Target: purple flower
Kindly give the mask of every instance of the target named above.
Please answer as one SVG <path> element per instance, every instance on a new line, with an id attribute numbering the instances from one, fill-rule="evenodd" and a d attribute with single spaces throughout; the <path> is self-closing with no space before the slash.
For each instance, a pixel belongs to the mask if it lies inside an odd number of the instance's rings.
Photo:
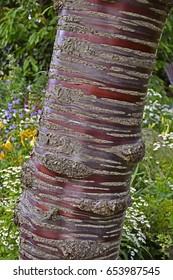
<path id="1" fill-rule="evenodd" d="M 22 113 L 20 113 L 19 116 L 21 119 L 24 117 Z"/>
<path id="2" fill-rule="evenodd" d="M 37 111 L 38 115 L 41 115 L 42 114 L 42 110 L 40 109 Z"/>
<path id="3" fill-rule="evenodd" d="M 31 117 L 36 115 L 36 112 L 31 112 L 30 115 Z"/>
<path id="4" fill-rule="evenodd" d="M 10 80 L 8 78 L 6 81 L 7 86 L 9 83 L 10 85 Z"/>
<path id="5" fill-rule="evenodd" d="M 13 105 L 14 104 L 10 103 L 8 105 L 9 112 L 13 112 Z"/>
<path id="6" fill-rule="evenodd" d="M 15 129 L 17 126 L 16 125 L 12 125 L 8 128 L 11 130 Z"/>
<path id="7" fill-rule="evenodd" d="M 27 104 L 26 104 L 24 104 L 24 108 L 26 108 L 27 110 L 28 106 Z"/>
<path id="8" fill-rule="evenodd" d="M 12 116 L 9 111 L 5 110 L 4 112 L 5 114 L 6 120 L 9 121 L 12 117 Z"/>
<path id="9" fill-rule="evenodd" d="M 8 110 L 4 110 L 4 113 L 6 117 L 9 115 L 9 111 Z"/>
<path id="10" fill-rule="evenodd" d="M 31 85 L 29 85 L 25 88 L 29 91 L 31 90 Z"/>
<path id="11" fill-rule="evenodd" d="M 27 123 L 24 127 L 24 128 L 28 128 L 28 124 Z"/>
<path id="12" fill-rule="evenodd" d="M 12 117 L 12 115 L 9 115 L 6 117 L 7 121 L 10 121 Z"/>
<path id="13" fill-rule="evenodd" d="M 11 102 L 14 104 L 19 104 L 20 102 L 20 100 L 18 99 L 14 100 Z"/>

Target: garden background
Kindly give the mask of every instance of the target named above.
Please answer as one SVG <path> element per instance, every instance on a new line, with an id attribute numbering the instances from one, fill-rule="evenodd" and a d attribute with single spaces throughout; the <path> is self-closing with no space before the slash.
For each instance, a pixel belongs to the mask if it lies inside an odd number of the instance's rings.
<path id="1" fill-rule="evenodd" d="M 57 18 L 54 12 L 51 0 L 44 1 L 2 0 L 0 4 L 0 259 L 18 259 L 18 229 L 14 224 L 13 219 L 14 207 L 21 191 L 20 173 L 22 164 L 27 160 L 34 144 L 45 91 L 48 69 L 50 62 L 56 30 Z M 167 63 L 173 62 L 173 10 L 167 21 L 158 52 L 156 65 L 149 86 L 144 114 L 143 129 L 143 137 L 146 143 L 146 154 L 143 160 L 137 167 L 132 177 L 131 184 L 131 191 L 133 202 L 132 206 L 127 210 L 120 251 L 120 259 L 173 259 L 173 117 L 173 89 L 165 71 Z M 173 70 L 169 71 L 173 79 Z"/>

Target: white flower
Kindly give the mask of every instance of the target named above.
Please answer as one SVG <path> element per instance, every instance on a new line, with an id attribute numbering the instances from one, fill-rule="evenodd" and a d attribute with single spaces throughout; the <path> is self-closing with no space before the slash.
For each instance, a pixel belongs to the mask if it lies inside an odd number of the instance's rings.
<path id="1" fill-rule="evenodd" d="M 12 244 L 11 243 L 8 247 L 9 250 L 14 250 L 14 245 Z"/>

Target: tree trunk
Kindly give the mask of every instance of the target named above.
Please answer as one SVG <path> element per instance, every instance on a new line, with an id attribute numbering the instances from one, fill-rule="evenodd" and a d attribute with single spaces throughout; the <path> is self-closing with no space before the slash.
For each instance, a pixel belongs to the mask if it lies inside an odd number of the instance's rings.
<path id="1" fill-rule="evenodd" d="M 141 138 L 141 124 L 143 116 L 143 109 L 148 83 L 153 67 L 160 36 L 172 2 L 165 0 L 119 0 L 110 2 L 98 0 L 80 0 L 62 1 L 59 8 L 56 4 L 61 2 L 57 0 L 54 5 L 60 10 L 58 28 L 49 74 L 49 78 L 36 145 L 28 162 L 24 164 L 22 175 L 23 188 L 21 197 L 16 209 L 16 215 L 20 229 L 20 259 L 117 259 L 118 255 L 125 212 L 130 203 L 129 186 L 131 175 L 136 165 L 142 158 L 144 154 L 144 144 Z"/>

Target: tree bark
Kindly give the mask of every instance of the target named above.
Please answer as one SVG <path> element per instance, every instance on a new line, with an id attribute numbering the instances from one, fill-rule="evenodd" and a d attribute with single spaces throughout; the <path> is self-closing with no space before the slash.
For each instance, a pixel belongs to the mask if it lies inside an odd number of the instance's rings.
<path id="1" fill-rule="evenodd" d="M 55 41 L 47 88 L 39 130 L 35 147 L 28 162 L 24 164 L 22 173 L 23 191 L 16 209 L 16 218 L 20 227 L 20 259 L 117 259 L 118 255 L 123 224 L 126 209 L 130 204 L 129 186 L 131 175 L 136 165 L 143 158 L 145 145 L 141 137 L 141 124 L 143 116 L 143 110 L 148 83 L 154 64 L 159 41 L 172 1 L 160 0 L 119 0 L 115 1 L 87 0 L 55 1 L 56 10 L 60 10 L 57 35 Z"/>

